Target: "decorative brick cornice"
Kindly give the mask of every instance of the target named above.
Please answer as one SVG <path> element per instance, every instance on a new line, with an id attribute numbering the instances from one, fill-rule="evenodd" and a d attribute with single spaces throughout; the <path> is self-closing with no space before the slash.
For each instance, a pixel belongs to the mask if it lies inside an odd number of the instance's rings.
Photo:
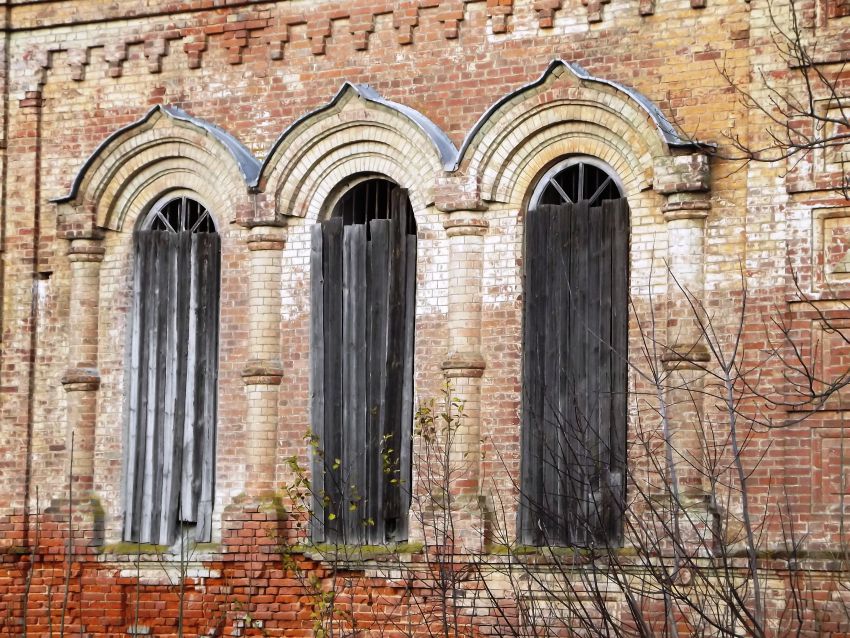
<path id="1" fill-rule="evenodd" d="M 673 193 L 667 196 L 667 200 L 662 208 L 664 219 L 668 222 L 687 219 L 702 219 L 706 218 L 711 208 L 711 203 L 708 193 Z"/>
<path id="2" fill-rule="evenodd" d="M 286 233 L 284 224 L 274 225 L 264 224 L 251 227 L 251 232 L 246 241 L 249 251 L 280 251 L 284 249 L 286 242 Z"/>
<path id="3" fill-rule="evenodd" d="M 470 217 L 464 218 L 451 218 L 442 223 L 445 229 L 448 237 L 462 236 L 465 235 L 482 236 L 486 234 L 489 224 L 486 219 Z"/>
<path id="4" fill-rule="evenodd" d="M 654 172 L 653 187 L 655 191 L 667 195 L 675 193 L 694 192 L 707 192 L 710 187 L 710 169 L 708 156 L 702 153 L 693 153 L 695 154 L 665 156 L 656 158 L 654 164 Z"/>
<path id="5" fill-rule="evenodd" d="M 448 355 L 446 359 L 442 362 L 441 367 L 446 378 L 481 378 L 486 368 L 486 364 L 481 353 L 475 352 L 455 352 Z"/>
<path id="6" fill-rule="evenodd" d="M 706 346 L 700 342 L 695 344 L 676 344 L 669 346 L 667 351 L 663 353 L 661 359 L 666 370 L 679 369 L 702 369 L 711 359 L 711 355 Z"/>
<path id="7" fill-rule="evenodd" d="M 70 243 L 67 253 L 70 262 L 100 262 L 104 259 L 105 249 L 102 243 L 102 235 L 98 236 L 80 237 L 72 237 Z"/>
<path id="8" fill-rule="evenodd" d="M 244 368 L 241 374 L 245 385 L 280 385 L 284 373 L 282 365 L 280 361 L 272 360 L 251 360 Z"/>
<path id="9" fill-rule="evenodd" d="M 99 373 L 96 369 L 72 367 L 66 370 L 61 379 L 61 382 L 66 392 L 95 391 L 100 387 L 100 377 Z"/>

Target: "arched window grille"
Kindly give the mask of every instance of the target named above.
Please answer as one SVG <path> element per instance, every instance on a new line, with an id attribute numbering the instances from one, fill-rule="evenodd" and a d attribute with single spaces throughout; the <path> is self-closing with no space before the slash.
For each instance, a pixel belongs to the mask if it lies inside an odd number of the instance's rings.
<path id="1" fill-rule="evenodd" d="M 557 164 L 540 178 L 532 194 L 525 220 L 521 495 L 519 527 L 521 542 L 540 545 L 592 545 L 621 543 L 625 484 L 628 299 L 629 214 L 621 183 L 610 167 L 594 158 L 572 157 Z"/>
<path id="2" fill-rule="evenodd" d="M 316 495 L 313 537 L 315 541 L 376 544 L 405 539 L 410 501 L 414 311 L 416 259 L 416 225 L 407 192 L 386 179 L 369 177 L 357 181 L 333 206 L 331 218 L 314 226 L 312 238 L 312 334 L 311 338 L 312 428 L 316 438 L 313 457 L 313 484 Z"/>
<path id="3" fill-rule="evenodd" d="M 134 299 L 130 330 L 129 402 L 125 471 L 125 540 L 171 545 L 181 527 L 192 527 L 197 540 L 209 540 L 213 498 L 217 387 L 219 289 L 221 243 L 208 208 L 190 197 L 169 197 L 154 206 L 134 233 Z"/>

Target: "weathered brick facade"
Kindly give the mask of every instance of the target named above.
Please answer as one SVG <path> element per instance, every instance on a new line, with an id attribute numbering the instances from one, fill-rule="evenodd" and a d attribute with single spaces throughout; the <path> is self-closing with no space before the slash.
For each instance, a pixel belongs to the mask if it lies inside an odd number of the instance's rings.
<path id="1" fill-rule="evenodd" d="M 337 602 L 351 612 L 340 625 L 398 634 L 428 635 L 435 612 L 424 603 L 435 579 L 432 557 L 417 544 L 428 533 L 412 521 L 409 547 L 375 560 L 341 561 L 302 551 L 307 526 L 292 508 L 290 489 L 310 454 L 310 230 L 352 175 L 379 174 L 408 189 L 418 226 L 415 358 L 416 398 L 436 397 L 446 379 L 466 408 L 449 457 L 464 477 L 452 483 L 456 504 L 454 550 L 501 560 L 495 548 L 515 533 L 520 452 L 523 218 L 538 177 L 562 157 L 587 154 L 616 170 L 631 210 L 629 358 L 638 366 L 651 333 L 673 387 L 666 390 L 683 491 L 699 508 L 705 450 L 727 450 L 725 442 L 706 443 L 705 429 L 723 432 L 722 398 L 700 368 L 718 363 L 705 338 L 706 316 L 719 344 L 730 349 L 743 315 L 741 367 L 758 363 L 766 400 L 745 405 L 779 428 L 752 427 L 742 452 L 760 531 L 767 615 L 778 633 L 793 592 L 803 591 L 807 635 L 847 635 L 850 617 L 840 611 L 846 596 L 846 398 L 838 391 L 822 405 L 792 405 L 794 376 L 767 352 L 779 318 L 821 381 L 849 374 L 850 217 L 841 144 L 772 163 L 736 161 L 730 134 L 752 149 L 767 145 L 779 127 L 729 86 L 730 80 L 757 103 L 770 104 L 771 90 L 806 97 L 795 72 L 773 42 L 777 24 L 788 28 L 786 2 L 757 0 L 184 0 L 0 0 L 0 216 L 2 356 L 0 378 L 0 635 L 87 635 L 175 635 L 180 622 L 186 635 L 319 635 L 324 592 L 340 584 Z M 128 318 L 133 308 L 133 228 L 163 193 L 188 193 L 211 209 L 223 241 L 213 542 L 184 557 L 122 543 L 123 474 L 128 402 Z M 816 61 L 830 74 L 847 58 L 848 7 L 837 0 L 798 1 L 804 40 L 816 45 Z M 490 573 L 494 593 L 464 607 L 457 634 L 498 634 L 518 604 L 507 579 Z M 654 384 L 636 372 L 630 383 L 630 432 L 655 414 Z M 847 80 L 838 73 L 833 96 L 818 88 L 816 108 L 840 121 Z M 805 554 L 784 561 L 790 525 Z M 625 602 L 612 596 L 610 608 L 625 615 Z M 732 496 L 721 508 L 734 512 L 741 504 Z"/>

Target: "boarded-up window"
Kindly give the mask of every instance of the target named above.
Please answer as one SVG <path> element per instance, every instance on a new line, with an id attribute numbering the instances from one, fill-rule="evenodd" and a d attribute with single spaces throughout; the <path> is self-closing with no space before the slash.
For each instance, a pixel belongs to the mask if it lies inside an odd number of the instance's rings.
<path id="1" fill-rule="evenodd" d="M 131 326 L 128 427 L 125 461 L 125 540 L 170 545 L 181 526 L 192 526 L 197 540 L 209 540 L 213 497 L 217 378 L 220 240 L 208 211 L 196 201 L 178 197 L 153 210 L 139 230 L 134 233 L 134 302 Z"/>
<path id="2" fill-rule="evenodd" d="M 313 537 L 316 541 L 377 544 L 406 538 L 410 493 L 410 433 L 412 421 L 412 380 L 416 245 L 415 224 L 406 192 L 383 180 L 373 179 L 360 183 L 339 201 L 330 220 L 314 225 L 312 239 L 312 325 L 311 329 L 313 457 L 313 486 L 315 497 Z"/>
<path id="3" fill-rule="evenodd" d="M 571 165 L 572 176 L 557 175 L 557 186 L 543 186 L 541 201 L 563 195 L 561 203 L 537 204 L 529 211 L 525 221 L 521 496 L 519 525 L 521 542 L 538 545 L 585 545 L 621 542 L 626 441 L 628 246 L 629 238 L 628 209 L 625 199 L 602 200 L 612 183 L 596 173 L 597 167 Z M 615 185 L 609 194 L 620 196 Z"/>

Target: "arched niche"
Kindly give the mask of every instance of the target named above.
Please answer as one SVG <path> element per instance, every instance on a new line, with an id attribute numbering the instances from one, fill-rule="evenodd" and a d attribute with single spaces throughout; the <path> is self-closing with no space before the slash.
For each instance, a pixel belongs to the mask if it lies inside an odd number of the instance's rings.
<path id="1" fill-rule="evenodd" d="M 412 108 L 384 99 L 369 86 L 346 83 L 329 103 L 299 119 L 283 132 L 271 149 L 261 169 L 256 187 L 272 198 L 276 217 L 292 216 L 316 219 L 324 212 L 323 207 L 339 183 L 356 174 L 371 174 L 382 175 L 408 190 L 415 211 L 422 211 L 433 203 L 433 185 L 440 174 L 454 165 L 457 150 L 448 138 L 435 124 Z"/>
<path id="2" fill-rule="evenodd" d="M 248 188 L 258 175 L 259 163 L 244 146 L 232 136 L 214 125 L 190 116 L 177 108 L 158 105 L 149 110 L 142 118 L 118 130 L 101 143 L 79 170 L 67 195 L 53 200 L 59 207 L 60 225 L 70 237 L 101 229 L 119 231 L 132 228 L 137 218 L 148 210 L 151 204 L 170 192 L 180 190 L 190 192 L 207 201 L 219 217 L 218 224 L 236 219 L 240 211 L 248 208 Z"/>

